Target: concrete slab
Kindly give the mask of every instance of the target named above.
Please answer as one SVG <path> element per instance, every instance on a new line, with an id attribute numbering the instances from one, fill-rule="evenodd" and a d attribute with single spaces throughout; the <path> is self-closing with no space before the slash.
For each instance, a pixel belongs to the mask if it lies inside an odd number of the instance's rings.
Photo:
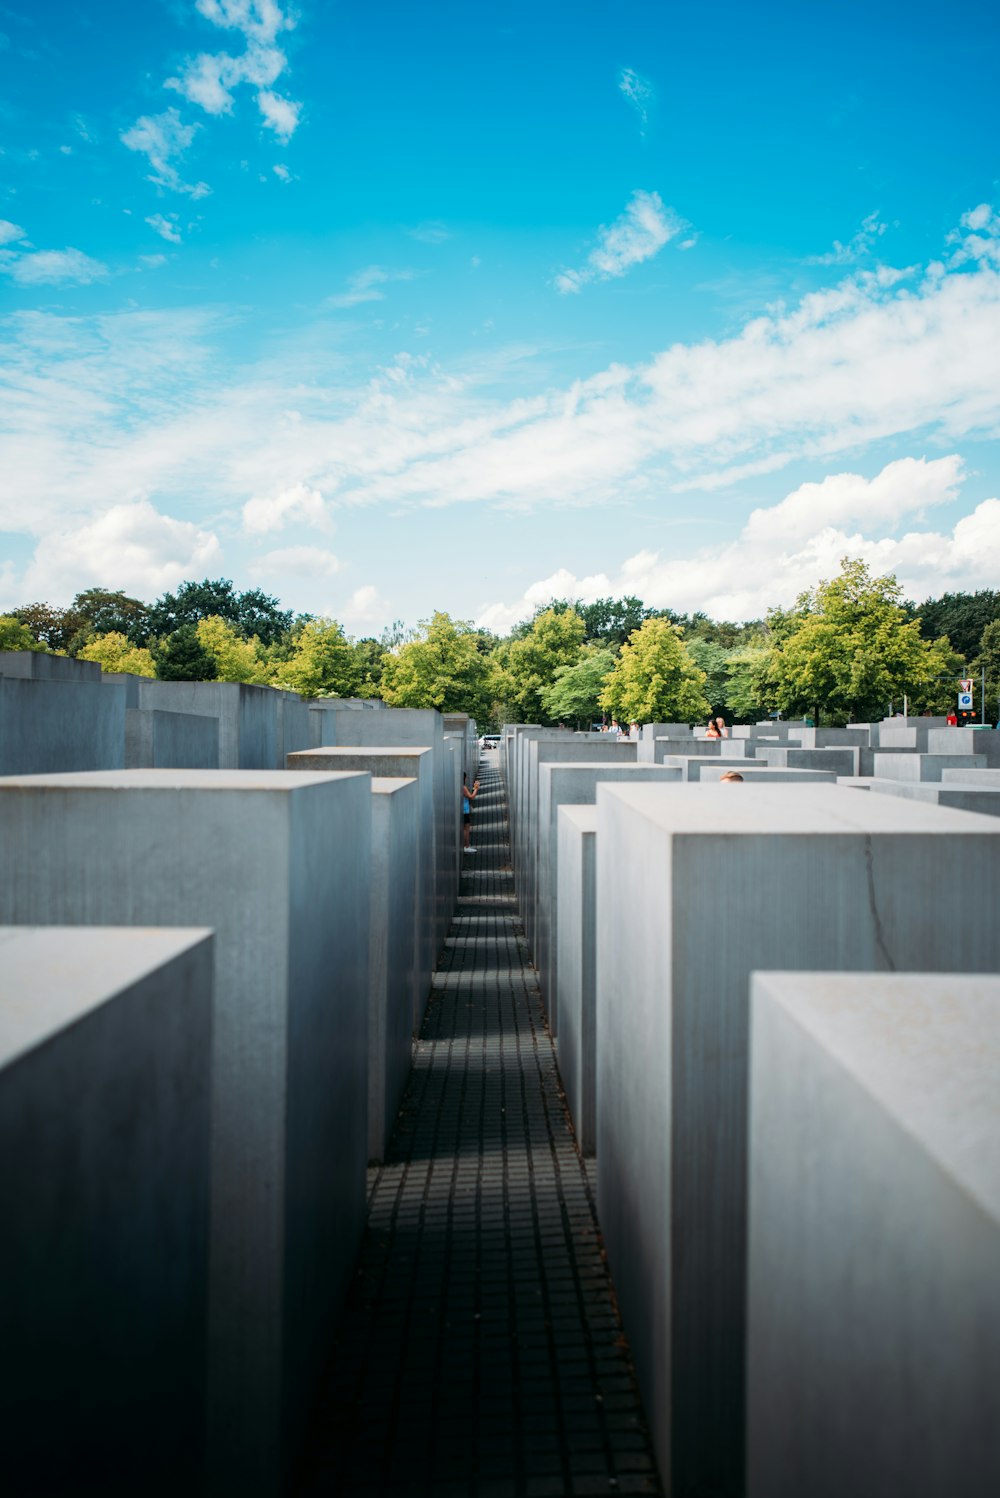
<path id="1" fill-rule="evenodd" d="M 219 769 L 272 770 L 279 768 L 278 701 L 280 694 L 272 688 L 242 683 L 139 680 L 139 708 L 202 715 L 217 719 L 219 724 Z"/>
<path id="2" fill-rule="evenodd" d="M 0 677 L 41 681 L 100 682 L 102 674 L 100 664 L 40 651 L 0 651 Z"/>
<path id="3" fill-rule="evenodd" d="M 882 780 L 872 780 L 871 787 L 881 793 L 924 802 L 956 810 L 969 811 L 985 815 L 1000 816 L 1000 787 L 979 787 L 958 782 L 913 782 Z"/>
<path id="4" fill-rule="evenodd" d="M 0 1201 L 0 1317 L 3 1327 L 0 1387 L 4 1429 L 3 1489 L 12 1498 L 89 1493 L 165 1498 L 202 1491 L 204 1473 L 213 953 L 211 934 L 203 930 L 64 929 L 0 927 Z"/>
<path id="5" fill-rule="evenodd" d="M 70 770 L 123 769 L 125 740 L 125 687 L 101 685 L 100 680 L 0 675 L 0 775 L 57 773 Z M 10 652 L 14 657 L 33 652 Z"/>
<path id="6" fill-rule="evenodd" d="M 150 770 L 0 779 L 0 921 L 15 924 L 211 924 L 217 933 L 212 1098 L 212 1206 L 209 1350 L 209 1453 L 214 1493 L 276 1493 L 326 1358 L 364 1224 L 367 1147 L 367 1016 L 371 816 L 369 776 Z"/>
<path id="7" fill-rule="evenodd" d="M 581 1153 L 593 1156 L 596 1146 L 596 1069 L 595 866 L 597 819 L 596 806 L 563 805 L 558 808 L 558 899 L 562 910 L 554 969 L 557 973 L 556 1008 L 561 1018 L 557 1045 L 560 1074 Z"/>
<path id="8" fill-rule="evenodd" d="M 1000 1426 L 995 1415 L 1000 1366 L 1000 979 L 910 974 L 865 975 L 769 973 L 753 977 L 748 1286 L 748 1492 L 751 1498 L 881 1498 L 886 1495 L 982 1494 L 1000 1492 Z"/>
<path id="9" fill-rule="evenodd" d="M 994 906 L 1000 871 L 1000 827 L 995 820 L 881 795 L 848 795 L 841 786 L 756 786 L 598 787 L 597 900 L 597 1142 L 599 1214 L 625 1323 L 665 1480 L 677 1491 L 710 1491 L 728 1498 L 742 1491 L 744 1383 L 744 1256 L 746 1225 L 746 1121 L 749 973 L 762 968 L 877 970 L 902 966 L 941 971 L 995 971 L 1000 965 L 1000 927 Z"/>
<path id="10" fill-rule="evenodd" d="M 987 767 L 983 768 L 964 769 L 952 768 L 943 768 L 941 776 L 942 783 L 950 783 L 958 781 L 964 784 L 980 787 L 1000 787 L 1000 768 Z"/>
<path id="11" fill-rule="evenodd" d="M 780 765 L 758 764 L 754 761 L 745 761 L 741 764 L 721 764 L 706 763 L 700 767 L 700 781 L 706 784 L 719 781 L 723 775 L 734 771 L 742 776 L 745 782 L 779 783 L 783 782 L 802 783 L 820 783 L 835 784 L 838 778 L 834 770 L 794 768 Z"/>
<path id="12" fill-rule="evenodd" d="M 730 756 L 711 757 L 674 755 L 664 758 L 661 762 L 664 767 L 680 768 L 682 780 L 692 782 L 700 780 L 704 769 L 710 767 L 721 774 L 729 769 L 742 773 L 747 766 L 757 764 L 753 758 Z"/>
<path id="13" fill-rule="evenodd" d="M 1000 766 L 1000 733 L 991 728 L 951 727 L 932 731 L 928 736 L 928 752 L 933 754 L 958 755 L 983 754 L 988 766 Z"/>
<path id="14" fill-rule="evenodd" d="M 793 748 L 759 747 L 755 758 L 765 763 L 778 767 L 823 769 L 833 771 L 836 775 L 857 776 L 860 772 L 860 758 L 862 751 L 860 747 Z"/>
<path id="15" fill-rule="evenodd" d="M 598 758 L 590 761 L 543 763 L 539 766 L 539 804 L 537 846 L 537 892 L 535 938 L 532 948 L 552 1035 L 559 1034 L 558 941 L 559 909 L 558 878 L 559 834 L 559 808 L 566 805 L 593 806 L 596 799 L 596 788 L 599 783 L 654 784 L 679 784 L 681 776 L 673 766 L 632 763 Z"/>
<path id="16" fill-rule="evenodd" d="M 412 1032 L 419 1030 L 429 995 L 434 962 L 436 847 L 437 835 L 435 820 L 435 766 L 432 749 L 405 746 L 385 747 L 356 745 L 352 746 L 332 746 L 295 752 L 287 757 L 288 770 L 296 772 L 363 771 L 376 778 L 409 778 L 417 781 L 418 801 L 418 866 L 414 885 L 415 915 L 418 949 Z"/>
<path id="17" fill-rule="evenodd" d="M 983 768 L 986 763 L 985 757 L 977 755 L 950 755 L 925 753 L 889 754 L 879 752 L 874 755 L 873 775 L 880 779 L 889 780 L 938 782 L 945 769 L 969 770 Z"/>
<path id="18" fill-rule="evenodd" d="M 125 739 L 124 768 L 178 768 L 213 769 L 219 766 L 219 722 L 217 718 L 193 714 L 134 708 L 127 708 L 125 714 Z"/>
<path id="19" fill-rule="evenodd" d="M 376 778 L 371 781 L 372 841 L 369 978 L 368 1159 L 381 1162 L 397 1114 L 411 1065 L 413 1017 L 420 1000 L 416 914 L 417 877 L 420 822 L 419 785 L 414 778 Z"/>

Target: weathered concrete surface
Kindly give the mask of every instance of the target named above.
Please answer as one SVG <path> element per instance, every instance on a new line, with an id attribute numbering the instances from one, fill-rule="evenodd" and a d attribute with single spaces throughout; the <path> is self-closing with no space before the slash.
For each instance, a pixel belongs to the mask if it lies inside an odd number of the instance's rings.
<path id="1" fill-rule="evenodd" d="M 563 741 L 526 740 L 526 785 L 523 799 L 524 817 L 522 828 L 518 896 L 529 945 L 535 950 L 537 935 L 537 895 L 539 872 L 540 843 L 548 828 L 539 818 L 539 776 L 541 766 L 550 763 L 573 763 L 636 764 L 637 741 L 602 741 L 600 737 L 579 735 Z M 551 828 L 553 839 L 555 835 L 554 823 Z"/>
<path id="2" fill-rule="evenodd" d="M 969 811 L 992 816 L 1000 815 L 1000 785 L 992 787 L 941 781 L 927 782 L 874 779 L 870 782 L 871 789 L 882 793 L 924 802 L 957 810 Z"/>
<path id="3" fill-rule="evenodd" d="M 1000 825 L 996 820 L 875 794 L 851 796 L 840 786 L 699 785 L 663 788 L 604 785 L 597 789 L 597 1114 L 598 1200 L 603 1232 L 662 1470 L 677 1492 L 741 1493 L 743 1452 L 748 982 L 751 971 L 774 967 L 871 971 L 900 966 L 932 970 L 996 971 L 1000 963 L 1000 934 L 995 894 L 1000 874 Z"/>
<path id="4" fill-rule="evenodd" d="M 416 924 L 416 898 L 420 823 L 419 784 L 412 778 L 373 778 L 371 783 L 372 841 L 369 980 L 368 1159 L 382 1161 L 410 1069 L 414 1012 L 419 1002 L 418 935 Z"/>
<path id="5" fill-rule="evenodd" d="M 128 769 L 157 768 L 179 768 L 208 769 L 217 768 L 219 763 L 219 719 L 199 715 L 146 709 L 128 708 L 125 713 L 125 742 L 124 767 Z"/>
<path id="6" fill-rule="evenodd" d="M 836 772 L 832 770 L 796 768 L 778 765 L 758 764 L 754 761 L 745 761 L 741 763 L 723 765 L 708 762 L 701 765 L 699 777 L 702 783 L 716 782 L 733 769 L 742 776 L 745 782 L 778 783 L 782 782 L 835 784 L 837 780 Z"/>
<path id="7" fill-rule="evenodd" d="M 942 770 L 942 782 L 946 784 L 956 781 L 966 784 L 979 787 L 1000 787 L 1000 768 L 987 767 L 974 769 L 962 769 L 946 768 Z"/>
<path id="8" fill-rule="evenodd" d="M 878 778 L 914 782 L 938 782 L 944 769 L 972 770 L 986 767 L 985 755 L 953 755 L 922 753 L 890 754 L 879 752 L 874 755 L 873 775 Z"/>
<path id="9" fill-rule="evenodd" d="M 949 976 L 768 973 L 753 978 L 748 1289 L 748 1494 L 753 1498 L 883 1498 L 1000 1493 L 1000 1431 L 996 1402 L 1000 1372 L 1000 979 Z"/>
<path id="10" fill-rule="evenodd" d="M 539 767 L 539 804 L 537 846 L 538 886 L 533 953 L 552 1034 L 559 1034 L 558 939 L 559 907 L 558 880 L 559 832 L 559 808 L 566 805 L 593 806 L 596 799 L 596 788 L 599 783 L 653 784 L 679 784 L 681 777 L 674 767 L 623 762 L 598 757 L 581 763 L 568 762 L 542 763 Z M 600 751 L 601 745 L 590 747 Z"/>
<path id="11" fill-rule="evenodd" d="M 0 928 L 0 1188 L 3 1225 L 0 1234 L 0 1404 L 3 1410 L 3 1491 L 11 1498 L 66 1498 L 83 1492 L 113 1495 L 200 1493 L 204 1471 L 213 951 L 210 932 L 67 928 Z"/>
<path id="12" fill-rule="evenodd" d="M 660 764 L 671 757 L 745 758 L 753 756 L 753 741 L 742 739 L 710 739 L 693 737 L 688 738 L 660 736 L 653 740 L 653 762 Z M 649 757 L 647 748 L 646 759 Z"/>
<path id="13" fill-rule="evenodd" d="M 764 763 L 777 767 L 831 770 L 837 775 L 856 776 L 860 774 L 860 763 L 861 749 L 856 747 L 790 748 L 758 747 L 756 758 Z"/>
<path id="14" fill-rule="evenodd" d="M 138 687 L 140 708 L 202 715 L 218 719 L 219 725 L 219 769 L 273 770 L 279 768 L 278 705 L 279 693 L 269 687 L 227 682 L 161 681 L 141 680 Z"/>
<path id="15" fill-rule="evenodd" d="M 951 727 L 932 731 L 928 736 L 928 752 L 934 754 L 955 755 L 968 755 L 985 754 L 987 766 L 1000 766 L 1000 732 L 990 728 Z"/>
<path id="16" fill-rule="evenodd" d="M 715 757 L 674 755 L 663 758 L 660 762 L 662 766 L 680 769 L 682 780 L 691 782 L 700 780 L 704 769 L 710 766 L 721 774 L 728 770 L 733 770 L 742 773 L 748 765 L 753 767 L 757 762 L 752 758 L 731 756 Z"/>
<path id="17" fill-rule="evenodd" d="M 99 682 L 102 674 L 99 664 L 36 651 L 0 651 L 0 676 L 40 681 Z"/>
<path id="18" fill-rule="evenodd" d="M 556 941 L 556 1008 L 561 1019 L 557 1045 L 560 1073 L 580 1149 L 584 1155 L 593 1155 L 596 1147 L 596 1068 L 595 865 L 597 820 L 597 806 L 562 805 L 558 810 L 558 898 L 562 913 Z"/>
<path id="19" fill-rule="evenodd" d="M 27 674 L 20 677 L 0 675 L 0 775 L 37 774 L 82 770 L 110 770 L 124 768 L 126 689 L 120 685 L 102 685 L 99 679 L 33 676 Z M 58 657 L 39 657 L 30 651 L 6 654 L 54 660 Z"/>
<path id="20" fill-rule="evenodd" d="M 435 923 L 432 929 L 431 945 L 435 955 L 440 949 L 451 919 L 452 910 L 447 903 L 444 882 L 437 879 L 437 871 L 447 857 L 448 819 L 461 817 L 460 805 L 452 800 L 443 743 L 443 717 L 437 710 L 378 707 L 340 712 L 336 718 L 337 746 L 418 748 L 427 746 L 433 752 L 435 813 L 434 880 Z"/>
<path id="21" fill-rule="evenodd" d="M 277 725 L 277 742 L 278 746 L 276 768 L 285 768 L 287 754 L 313 746 L 312 727 L 310 716 L 311 705 L 309 700 L 302 698 L 298 693 L 279 689 L 276 693 Z"/>
<path id="22" fill-rule="evenodd" d="M 16 924 L 210 924 L 217 934 L 212 1099 L 212 1213 L 209 1348 L 209 1433 L 214 1493 L 276 1493 L 325 1358 L 363 1226 L 367 1151 L 367 1019 L 371 816 L 369 776 L 147 770 L 101 774 L 0 779 L 0 921 Z"/>
<path id="23" fill-rule="evenodd" d="M 290 771 L 365 771 L 377 778 L 409 778 L 417 781 L 418 813 L 417 871 L 413 889 L 418 947 L 412 1030 L 418 1031 L 428 999 L 436 952 L 434 944 L 436 900 L 435 892 L 437 831 L 435 822 L 436 806 L 435 765 L 432 749 L 405 746 L 389 747 L 356 745 L 352 746 L 333 746 L 296 752 L 288 756 L 287 764 Z"/>

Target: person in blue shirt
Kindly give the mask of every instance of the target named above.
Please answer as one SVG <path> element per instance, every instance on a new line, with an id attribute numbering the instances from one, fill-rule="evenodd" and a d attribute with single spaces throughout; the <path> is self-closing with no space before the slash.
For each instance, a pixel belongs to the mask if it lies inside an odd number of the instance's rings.
<path id="1" fill-rule="evenodd" d="M 464 778 L 462 792 L 463 830 L 463 852 L 470 854 L 475 854 L 477 850 L 471 843 L 472 803 L 478 794 L 480 782 L 476 779 L 470 790 L 466 778 Z"/>

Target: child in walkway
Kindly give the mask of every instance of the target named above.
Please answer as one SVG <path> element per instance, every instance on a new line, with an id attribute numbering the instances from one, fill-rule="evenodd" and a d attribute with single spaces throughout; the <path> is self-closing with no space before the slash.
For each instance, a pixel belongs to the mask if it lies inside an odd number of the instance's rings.
<path id="1" fill-rule="evenodd" d="M 467 778 L 463 778 L 462 799 L 463 823 L 463 851 L 468 854 L 475 854 L 477 850 L 471 844 L 472 802 L 478 794 L 480 782 L 476 779 L 471 790 L 468 786 Z"/>

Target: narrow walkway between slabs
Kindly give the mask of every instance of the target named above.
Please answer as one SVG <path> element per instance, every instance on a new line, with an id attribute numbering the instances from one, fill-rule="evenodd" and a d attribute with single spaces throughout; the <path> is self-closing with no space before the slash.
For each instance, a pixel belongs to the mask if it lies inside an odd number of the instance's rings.
<path id="1" fill-rule="evenodd" d="M 601 1244 L 591 1175 L 576 1148 L 538 989 L 513 897 L 504 790 L 494 753 L 484 758 L 473 826 L 474 854 L 466 855 L 457 911 L 434 982 L 405 1097 L 384 1165 L 369 1172 L 369 1220 L 351 1297 L 342 1321 L 297 1491 L 301 1498 L 338 1494 L 346 1498 L 574 1498 L 601 1493 L 660 1494 Z"/>

